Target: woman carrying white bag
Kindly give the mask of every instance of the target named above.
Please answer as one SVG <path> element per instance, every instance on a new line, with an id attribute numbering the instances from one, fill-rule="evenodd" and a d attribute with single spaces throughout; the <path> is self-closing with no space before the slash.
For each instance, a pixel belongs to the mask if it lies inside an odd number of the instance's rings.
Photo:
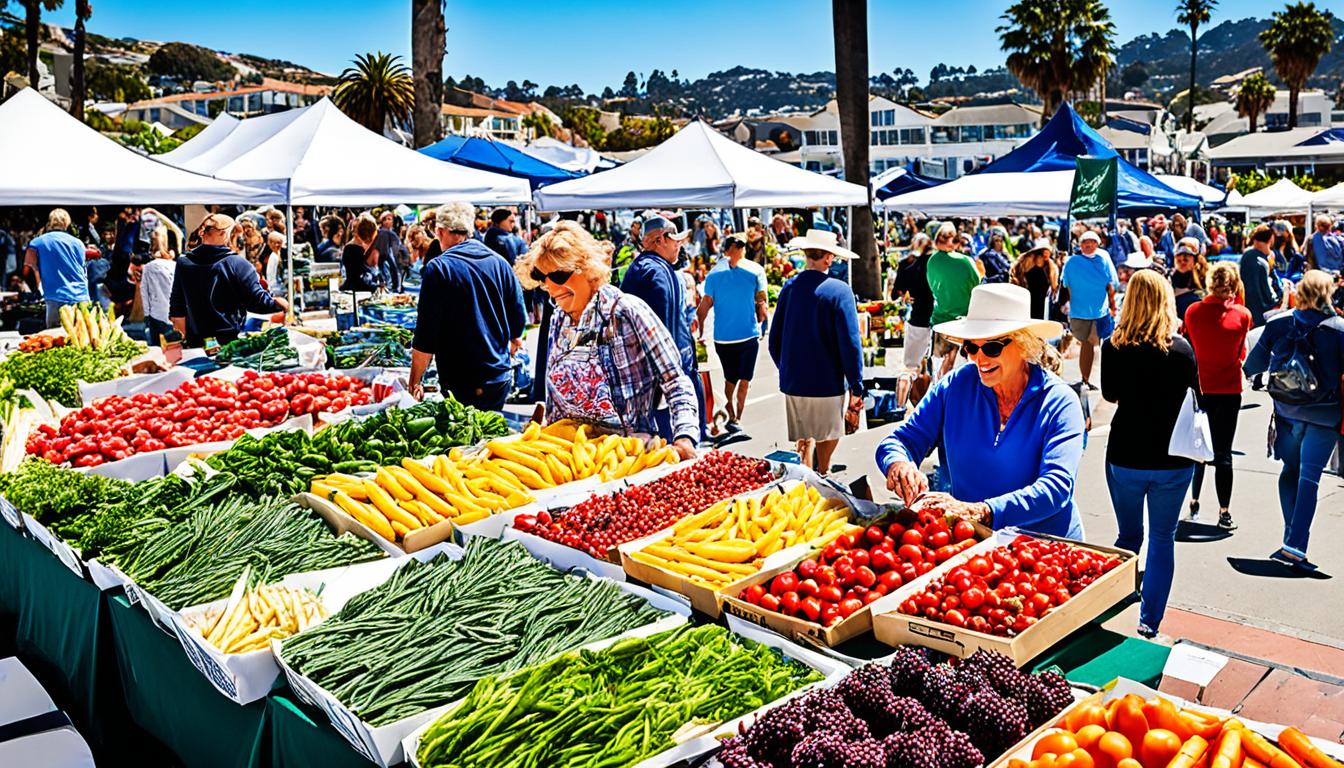
<path id="1" fill-rule="evenodd" d="M 1155 637 L 1164 614 L 1174 574 L 1174 540 L 1181 509 L 1193 475 L 1194 461 L 1186 453 L 1199 453 L 1204 461 L 1212 458 L 1207 419 L 1193 409 L 1198 382 L 1194 352 L 1188 341 L 1177 335 L 1174 297 L 1170 285 L 1156 271 L 1140 270 L 1130 279 L 1120 319 L 1112 336 L 1102 344 L 1101 371 L 1102 397 L 1118 404 L 1107 445 L 1106 476 L 1119 531 L 1116 546 L 1138 552 L 1144 541 L 1144 515 L 1146 503 L 1148 531 L 1138 634 Z"/>

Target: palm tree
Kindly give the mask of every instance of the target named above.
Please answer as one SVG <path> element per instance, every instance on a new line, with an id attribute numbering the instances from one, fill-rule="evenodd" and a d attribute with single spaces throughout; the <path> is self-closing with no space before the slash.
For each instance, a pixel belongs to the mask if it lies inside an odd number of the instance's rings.
<path id="1" fill-rule="evenodd" d="M 1198 45 L 1197 40 L 1197 32 L 1200 25 L 1210 22 L 1212 10 L 1217 6 L 1217 0 L 1179 0 L 1177 7 L 1177 22 L 1189 26 L 1191 39 L 1189 93 L 1194 95 L 1196 88 L 1196 69 Z M 1186 115 L 1186 132 L 1193 132 L 1193 102 Z"/>
<path id="2" fill-rule="evenodd" d="M 414 142 L 416 147 L 426 146 L 438 141 L 442 135 L 443 71 L 446 31 L 443 0 L 412 0 L 412 59 L 415 76 L 414 90 L 413 127 Z"/>
<path id="3" fill-rule="evenodd" d="M 39 85 L 38 56 L 42 24 L 41 17 L 43 10 L 50 12 L 58 9 L 63 4 L 63 0 L 19 0 L 25 11 L 25 25 L 27 56 L 27 72 L 30 86 L 36 89 Z M 6 3 L 0 0 L 0 8 Z"/>
<path id="4" fill-rule="evenodd" d="M 341 74 L 332 95 L 333 102 L 347 115 L 360 124 L 379 134 L 383 133 L 389 120 L 402 123 L 410 116 L 414 100 L 414 83 L 411 74 L 399 56 L 379 52 L 370 54 L 357 55 L 353 67 L 347 67 Z"/>
<path id="5" fill-rule="evenodd" d="M 868 188 L 869 155 L 868 58 L 867 3 L 850 0 L 832 0 L 834 46 L 836 59 L 836 94 L 846 181 Z M 876 298 L 881 294 L 877 252 L 872 212 L 868 204 L 853 208 L 849 221 L 850 239 L 849 246 L 859 257 L 851 266 L 854 291 L 865 298 Z"/>
<path id="6" fill-rule="evenodd" d="M 1236 107 L 1238 115 L 1248 118 L 1250 132 L 1254 133 L 1257 127 L 1258 117 L 1265 112 L 1272 106 L 1275 96 L 1276 90 L 1262 72 L 1256 72 L 1243 80 L 1236 95 Z"/>
<path id="7" fill-rule="evenodd" d="M 1104 81 L 1105 73 L 1113 63 L 1112 54 L 1114 27 L 1107 8 L 1100 0 L 1019 0 L 1000 17 L 1007 23 L 996 29 L 1000 36 L 1002 50 L 1008 53 L 1006 65 L 1023 85 L 1034 90 L 1043 101 L 1042 126 L 1060 105 L 1073 94 L 1085 93 L 1100 79 Z"/>
<path id="8" fill-rule="evenodd" d="M 1270 25 L 1259 33 L 1259 40 L 1273 62 L 1276 72 L 1289 88 L 1289 111 L 1288 128 L 1296 128 L 1299 93 L 1313 73 L 1322 57 L 1329 52 L 1333 38 L 1332 14 L 1327 11 L 1318 11 L 1313 2 L 1299 2 L 1289 5 L 1282 11 L 1274 12 Z"/>
<path id="9" fill-rule="evenodd" d="M 74 40 L 71 82 L 71 99 L 70 114 L 83 121 L 85 113 L 84 108 L 86 92 L 84 56 L 86 43 L 86 22 L 93 12 L 89 0 L 76 0 L 76 21 L 74 31 Z"/>

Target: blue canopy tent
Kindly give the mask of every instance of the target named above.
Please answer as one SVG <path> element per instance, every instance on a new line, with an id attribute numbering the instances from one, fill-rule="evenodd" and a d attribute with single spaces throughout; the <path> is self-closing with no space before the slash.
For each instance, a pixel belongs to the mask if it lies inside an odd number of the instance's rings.
<path id="1" fill-rule="evenodd" d="M 916 190 L 929 188 L 941 184 L 943 180 L 922 176 L 904 168 L 904 172 L 896 176 L 874 191 L 875 199 L 884 200 L 893 196 Z"/>
<path id="2" fill-rule="evenodd" d="M 976 174 L 1021 173 L 1074 170 L 1077 156 L 1084 155 L 1103 158 L 1118 157 L 1116 150 L 1099 134 L 1084 122 L 1068 103 L 1063 103 L 1041 131 L 1018 148 L 980 169 Z M 1119 211 L 1129 214 L 1139 214 L 1177 209 L 1198 210 L 1203 202 L 1200 198 L 1177 191 L 1120 157 L 1117 194 Z"/>
<path id="3" fill-rule="evenodd" d="M 417 150 L 431 157 L 464 166 L 526 179 L 534 192 L 539 188 L 549 184 L 581 177 L 586 174 L 561 168 L 527 154 L 507 144 L 487 139 L 472 137 L 450 136 L 432 145 Z"/>

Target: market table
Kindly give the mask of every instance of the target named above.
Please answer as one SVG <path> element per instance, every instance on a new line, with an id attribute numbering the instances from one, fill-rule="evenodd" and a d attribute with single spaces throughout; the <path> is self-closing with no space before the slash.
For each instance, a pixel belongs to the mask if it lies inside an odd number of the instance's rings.
<path id="1" fill-rule="evenodd" d="M 266 766 L 273 768 L 308 768 L 313 765 L 328 768 L 368 768 L 372 764 L 352 748 L 348 743 L 330 724 L 325 714 L 300 702 L 288 687 L 280 687 L 264 700 L 267 708 L 265 738 L 252 762 L 255 768 Z"/>

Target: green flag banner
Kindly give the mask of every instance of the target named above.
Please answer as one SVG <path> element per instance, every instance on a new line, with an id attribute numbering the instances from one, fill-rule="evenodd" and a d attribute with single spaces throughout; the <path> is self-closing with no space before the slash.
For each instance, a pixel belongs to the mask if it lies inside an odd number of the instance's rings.
<path id="1" fill-rule="evenodd" d="M 1116 199 L 1118 174 L 1118 157 L 1098 158 L 1079 156 L 1077 160 L 1077 165 L 1073 182 L 1069 212 L 1074 219 L 1092 218 L 1109 215 Z"/>

